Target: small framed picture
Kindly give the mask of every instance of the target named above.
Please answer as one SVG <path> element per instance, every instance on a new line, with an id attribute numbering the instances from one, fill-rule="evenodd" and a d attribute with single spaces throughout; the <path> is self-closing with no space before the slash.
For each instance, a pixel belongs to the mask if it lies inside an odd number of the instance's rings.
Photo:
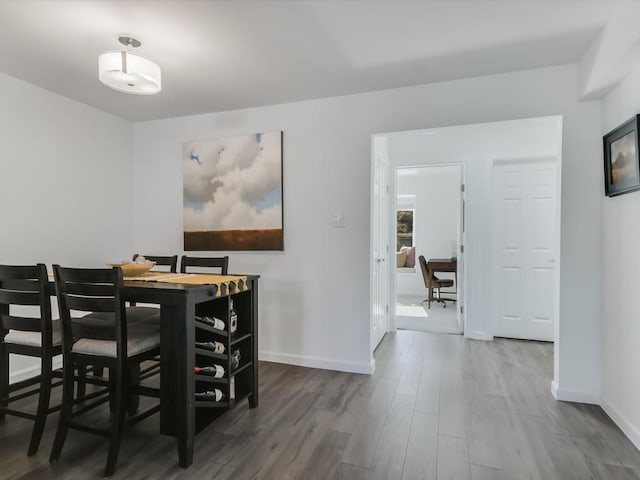
<path id="1" fill-rule="evenodd" d="M 631 192 L 640 189 L 639 136 L 639 128 L 640 115 L 637 115 L 607 134 L 603 137 L 604 155 L 604 170 L 605 194 L 610 197 Z"/>

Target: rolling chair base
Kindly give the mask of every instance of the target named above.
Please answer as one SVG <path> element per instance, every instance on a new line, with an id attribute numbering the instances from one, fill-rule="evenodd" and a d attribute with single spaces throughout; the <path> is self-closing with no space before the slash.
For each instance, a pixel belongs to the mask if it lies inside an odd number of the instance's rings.
<path id="1" fill-rule="evenodd" d="M 441 297 L 441 293 L 437 290 L 437 296 L 431 299 L 428 298 L 423 301 L 428 303 L 429 310 L 432 302 L 438 303 L 442 303 L 443 304 L 443 308 L 446 308 L 446 302 L 453 302 L 453 303 L 457 302 L 457 298 L 451 298 Z M 447 293 L 451 294 L 451 291 Z"/>

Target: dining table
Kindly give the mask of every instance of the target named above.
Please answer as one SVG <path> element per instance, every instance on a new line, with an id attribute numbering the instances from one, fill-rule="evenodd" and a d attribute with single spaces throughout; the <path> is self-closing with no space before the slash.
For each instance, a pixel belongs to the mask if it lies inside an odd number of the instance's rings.
<path id="1" fill-rule="evenodd" d="M 159 305 L 160 309 L 160 433 L 175 437 L 177 441 L 178 462 L 181 467 L 187 468 L 193 463 L 194 445 L 196 434 L 196 409 L 194 371 L 195 363 L 195 318 L 198 305 L 236 294 L 241 290 L 250 296 L 251 348 L 252 365 L 251 386 L 246 395 L 250 408 L 256 408 L 259 402 L 258 379 L 258 275 L 241 275 L 246 278 L 241 287 L 235 283 L 218 285 L 191 283 L 180 283 L 180 274 L 176 274 L 175 282 L 138 280 L 125 277 L 123 284 L 124 301 Z M 55 296 L 55 283 L 50 281 L 51 296 Z"/>

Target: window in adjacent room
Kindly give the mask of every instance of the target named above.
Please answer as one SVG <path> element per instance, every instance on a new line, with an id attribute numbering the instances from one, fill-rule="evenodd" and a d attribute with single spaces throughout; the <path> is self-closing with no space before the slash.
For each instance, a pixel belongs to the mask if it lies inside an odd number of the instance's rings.
<path id="1" fill-rule="evenodd" d="M 397 246 L 396 251 L 400 251 L 401 247 L 405 246 L 410 247 L 414 246 L 414 209 L 397 209 Z"/>

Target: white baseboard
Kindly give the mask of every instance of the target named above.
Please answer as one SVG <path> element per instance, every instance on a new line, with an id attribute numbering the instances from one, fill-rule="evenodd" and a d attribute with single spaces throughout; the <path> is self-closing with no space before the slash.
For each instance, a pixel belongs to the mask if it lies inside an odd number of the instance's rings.
<path id="1" fill-rule="evenodd" d="M 9 383 L 11 384 L 25 380 L 36 376 L 40 374 L 40 364 L 28 367 L 15 371 L 11 371 L 9 375 Z M 62 357 L 58 357 L 53 359 L 53 369 L 57 369 L 62 367 Z"/>
<path id="2" fill-rule="evenodd" d="M 375 360 L 372 359 L 370 363 L 348 362 L 331 360 L 326 358 L 302 356 L 262 351 L 259 355 L 260 360 L 294 365 L 312 368 L 340 371 L 351 373 L 372 374 L 375 372 Z M 37 365 L 18 370 L 10 373 L 10 383 L 18 382 L 39 375 L 40 371 L 40 366 Z M 62 368 L 62 358 L 59 357 L 53 360 L 53 369 Z"/>
<path id="3" fill-rule="evenodd" d="M 599 395 L 591 392 L 585 392 L 573 391 L 559 388 L 556 382 L 552 380 L 551 385 L 551 393 L 556 400 L 562 401 L 600 405 L 601 401 Z"/>
<path id="4" fill-rule="evenodd" d="M 464 333 L 465 338 L 476 340 L 480 340 L 491 341 L 494 339 L 493 335 L 487 333 L 482 331 L 468 331 Z"/>
<path id="5" fill-rule="evenodd" d="M 375 361 L 373 360 L 369 363 L 352 362 L 338 361 L 326 358 L 296 355 L 264 351 L 259 352 L 260 361 L 266 361 L 320 369 L 340 371 L 349 373 L 372 374 L 375 370 Z"/>
<path id="6" fill-rule="evenodd" d="M 557 400 L 558 398 L 558 386 L 556 381 L 554 379 L 551 383 L 551 392 L 553 397 Z"/>
<path id="7" fill-rule="evenodd" d="M 601 400 L 601 406 L 605 412 L 632 442 L 639 451 L 640 449 L 640 429 L 633 425 L 610 403 L 603 399 Z"/>

